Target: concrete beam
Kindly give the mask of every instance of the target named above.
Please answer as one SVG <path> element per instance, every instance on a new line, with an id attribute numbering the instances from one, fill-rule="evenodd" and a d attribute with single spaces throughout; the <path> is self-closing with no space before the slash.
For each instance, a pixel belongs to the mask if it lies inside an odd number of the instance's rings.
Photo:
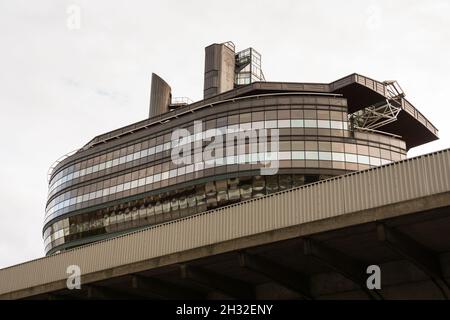
<path id="1" fill-rule="evenodd" d="M 187 264 L 181 264 L 180 269 L 181 279 L 191 280 L 212 290 L 216 290 L 225 294 L 233 298 L 240 299 L 254 299 L 255 297 L 254 288 L 250 285 L 239 280 L 234 279 L 223 275 L 212 272 L 199 267 L 188 266 Z"/>
<path id="2" fill-rule="evenodd" d="M 71 296 L 64 297 L 59 295 L 55 293 L 48 293 L 41 296 L 36 297 L 37 300 L 47 300 L 51 301 L 60 300 L 68 300 L 75 299 Z M 33 298 L 32 300 L 34 300 Z"/>
<path id="3" fill-rule="evenodd" d="M 368 290 L 366 283 L 367 277 L 366 270 L 366 266 L 352 258 L 338 251 L 331 249 L 320 243 L 311 239 L 304 239 L 304 246 L 303 251 L 304 255 L 312 257 L 323 264 L 327 266 L 351 281 L 361 288 L 361 290 L 365 292 L 369 298 L 377 300 L 383 299 L 381 295 L 377 290 Z"/>
<path id="4" fill-rule="evenodd" d="M 308 277 L 298 272 L 265 258 L 243 252 L 239 254 L 240 266 L 262 275 L 283 286 L 297 293 L 305 299 L 312 299 L 312 295 L 311 295 Z"/>
<path id="5" fill-rule="evenodd" d="M 90 285 L 84 285 L 84 287 L 86 287 L 87 294 L 87 298 L 89 299 L 98 300 L 116 300 L 133 299 L 140 298 L 140 297 L 133 295 L 131 295 L 126 292 L 122 292 L 122 291 L 110 288 L 94 285 L 88 284 Z"/>
<path id="6" fill-rule="evenodd" d="M 377 233 L 378 239 L 391 249 L 416 266 L 428 276 L 429 276 L 442 293 L 445 299 L 450 299 L 450 289 L 449 285 L 445 280 L 442 274 L 441 268 L 438 257 L 435 254 L 412 238 L 407 235 L 390 228 L 383 224 L 377 224 Z"/>
<path id="7" fill-rule="evenodd" d="M 151 299 L 200 299 L 204 298 L 200 293 L 190 290 L 184 288 L 180 286 L 175 285 L 153 278 L 144 277 L 139 275 L 133 275 L 131 278 L 133 292 L 135 292 L 139 295 L 145 296 Z"/>

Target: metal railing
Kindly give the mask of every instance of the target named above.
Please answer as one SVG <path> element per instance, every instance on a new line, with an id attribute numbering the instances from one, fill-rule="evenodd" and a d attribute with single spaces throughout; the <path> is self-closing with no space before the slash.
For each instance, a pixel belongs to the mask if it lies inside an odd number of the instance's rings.
<path id="1" fill-rule="evenodd" d="M 81 148 L 77 149 L 76 149 L 68 153 L 67 153 L 59 158 L 52 164 L 48 170 L 47 175 L 47 181 L 50 182 L 51 176 L 53 172 L 53 171 L 57 166 L 58 164 L 67 158 L 79 151 Z"/>
<path id="2" fill-rule="evenodd" d="M 188 97 L 176 97 L 172 99 L 171 104 L 172 105 L 188 105 L 193 103 L 194 101 Z"/>

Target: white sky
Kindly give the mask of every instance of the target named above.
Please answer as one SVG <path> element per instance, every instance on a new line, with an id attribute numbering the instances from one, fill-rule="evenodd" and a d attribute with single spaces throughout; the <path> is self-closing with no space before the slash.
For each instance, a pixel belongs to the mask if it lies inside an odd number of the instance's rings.
<path id="1" fill-rule="evenodd" d="M 47 189 L 47 169 L 60 156 L 85 144 L 94 136 L 147 117 L 151 73 L 156 72 L 172 86 L 174 96 L 188 96 L 195 100 L 201 99 L 203 90 L 204 47 L 212 43 L 232 40 L 239 50 L 252 46 L 262 54 L 262 65 L 267 81 L 329 82 L 355 72 L 380 80 L 398 79 L 409 100 L 440 130 L 440 140 L 410 151 L 410 156 L 450 147 L 448 91 L 450 81 L 450 0 L 410 1 L 362 1 L 298 1 L 233 1 L 124 1 L 60 0 L 20 1 L 0 1 L 0 144 L 1 148 L 0 187 L 0 268 L 44 256 L 41 233 Z M 67 26 L 67 7 L 77 5 L 81 10 L 80 30 L 70 30 Z"/>

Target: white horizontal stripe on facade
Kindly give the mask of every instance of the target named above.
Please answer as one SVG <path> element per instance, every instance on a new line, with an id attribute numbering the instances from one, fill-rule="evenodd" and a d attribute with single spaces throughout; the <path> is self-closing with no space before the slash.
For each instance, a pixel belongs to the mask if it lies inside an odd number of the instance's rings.
<path id="1" fill-rule="evenodd" d="M 255 122 L 243 123 L 239 125 L 233 125 L 212 129 L 216 134 L 235 133 L 240 132 L 244 130 L 270 128 L 304 128 L 347 129 L 349 124 L 346 122 L 330 120 L 308 120 L 298 119 L 294 120 L 271 120 Z M 111 160 L 73 172 L 64 176 L 58 177 L 61 174 L 59 173 L 50 181 L 49 188 L 49 194 L 57 187 L 64 183 L 83 176 L 123 164 L 149 156 L 158 154 L 164 151 L 172 149 L 171 147 L 179 144 L 168 142 L 164 144 L 162 144 Z M 206 139 L 206 131 L 202 131 L 202 133 L 193 134 L 186 138 L 186 143 L 191 143 L 194 141 L 201 141 L 202 139 Z"/>
<path id="2" fill-rule="evenodd" d="M 241 155 L 232 157 L 221 158 L 217 160 L 213 160 L 209 163 L 201 162 L 190 165 L 177 168 L 177 174 L 172 174 L 172 177 L 180 176 L 192 171 L 192 172 L 225 165 L 242 164 L 257 164 L 263 161 L 300 160 L 319 160 L 328 161 L 345 158 L 345 162 L 364 164 L 369 165 L 367 156 L 362 157 L 355 154 L 315 151 L 290 151 L 286 152 L 272 152 Z M 103 197 L 104 196 L 113 194 L 132 189 L 133 182 L 137 185 L 137 179 L 123 184 L 81 195 L 57 202 L 58 199 L 64 199 L 68 193 L 64 193 L 50 203 L 46 211 L 45 224 L 52 219 L 58 216 L 55 212 L 69 206 Z M 146 183 L 145 185 L 169 179 L 170 175 L 170 171 L 167 171 L 146 177 Z M 372 158 L 380 162 L 390 160 L 384 159 Z M 365 162 L 358 162 L 359 159 Z"/>

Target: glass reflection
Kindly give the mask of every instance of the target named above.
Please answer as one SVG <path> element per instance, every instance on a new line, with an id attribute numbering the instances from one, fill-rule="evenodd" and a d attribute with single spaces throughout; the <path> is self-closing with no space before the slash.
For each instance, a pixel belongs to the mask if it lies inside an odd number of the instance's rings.
<path id="1" fill-rule="evenodd" d="M 106 209 L 90 214 L 84 214 L 63 219 L 53 224 L 44 231 L 46 251 L 50 250 L 56 246 L 79 239 L 101 234 L 110 233 L 161 223 L 188 214 L 194 214 L 210 209 L 253 198 L 303 185 L 306 181 L 313 182 L 318 180 L 320 176 L 288 175 L 280 175 L 278 176 L 258 176 L 233 178 L 213 182 L 209 182 L 204 185 L 193 187 L 170 194 L 163 194 L 156 196 L 149 202 L 131 206 L 123 205 L 113 208 Z M 195 209 L 188 212 L 188 208 Z"/>

